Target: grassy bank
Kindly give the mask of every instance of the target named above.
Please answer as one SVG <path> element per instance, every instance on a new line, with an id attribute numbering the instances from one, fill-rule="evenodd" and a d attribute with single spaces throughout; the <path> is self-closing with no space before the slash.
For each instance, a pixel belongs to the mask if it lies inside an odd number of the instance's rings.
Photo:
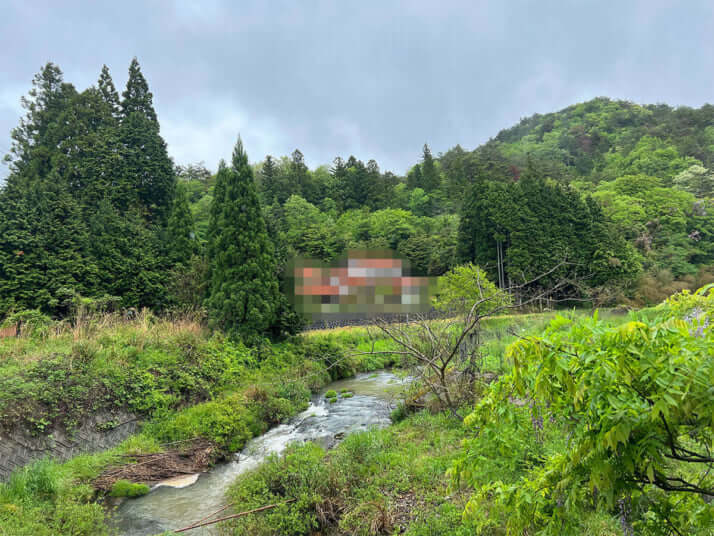
<path id="1" fill-rule="evenodd" d="M 444 414 L 434 415 L 420 413 L 388 428 L 349 435 L 338 447 L 328 453 L 315 444 L 292 445 L 283 456 L 273 456 L 252 474 L 237 481 L 228 492 L 229 499 L 245 510 L 283 501 L 289 497 L 297 501 L 257 515 L 242 518 L 225 527 L 226 532 L 238 536 L 266 536 L 276 534 L 311 534 L 314 530 L 326 534 L 347 534 L 360 535 L 404 533 L 412 536 L 432 534 L 462 534 L 460 520 L 465 501 L 458 492 L 452 493 L 446 472 L 458 455 L 460 442 L 465 436 L 461 423 Z"/>
<path id="2" fill-rule="evenodd" d="M 398 422 L 389 428 L 350 435 L 329 453 L 315 444 L 293 445 L 281 456 L 273 456 L 262 466 L 234 483 L 228 494 L 237 512 L 295 499 L 274 509 L 226 523 L 223 532 L 236 536 L 286 534 L 364 535 L 403 534 L 413 536 L 473 534 L 474 527 L 461 518 L 474 488 L 457 480 L 451 471 L 463 458 L 463 445 L 474 433 L 450 413 L 422 411 L 408 416 L 400 406 L 392 415 Z M 539 334 L 554 317 L 554 313 L 493 317 L 482 322 L 483 370 L 499 374 L 512 365 L 504 356 L 506 347 L 523 336 Z M 532 446 L 552 451 L 562 448 L 563 433 L 554 433 L 545 439 L 536 441 L 527 429 L 520 429 L 519 451 L 495 442 L 484 449 L 479 479 L 485 483 L 494 478 L 518 478 L 526 474 L 531 464 Z M 618 534 L 616 518 L 601 512 L 592 512 L 584 517 L 582 527 L 584 535 Z M 363 337 L 375 330 L 361 327 L 336 329 L 340 336 Z M 568 316 L 581 317 L 586 313 L 572 312 Z M 465 415 L 471 408 L 465 407 L 462 411 Z"/>
<path id="3" fill-rule="evenodd" d="M 108 467 L 133 461 L 131 456 L 162 451 L 164 444 L 199 437 L 212 442 L 217 457 L 240 449 L 247 440 L 308 406 L 311 392 L 336 379 L 350 376 L 357 372 L 382 368 L 395 364 L 391 356 L 364 354 L 374 343 L 383 347 L 387 341 L 371 341 L 365 333 L 312 335 L 252 349 L 205 331 L 194 321 L 166 321 L 145 314 L 132 322 L 102 322 L 81 331 L 67 330 L 49 336 L 47 329 L 19 338 L 0 340 L 0 429 L 9 430 L 22 426 L 38 436 L 58 426 L 73 431 L 87 413 L 120 408 L 138 414 L 146 423 L 141 433 L 109 451 L 79 456 L 65 463 L 42 459 L 16 472 L 6 484 L 0 484 L 0 535 L 93 535 L 106 533 L 104 509 L 95 502 L 101 499 L 91 482 Z"/>
<path id="4" fill-rule="evenodd" d="M 106 468 L 134 460 L 133 456 L 162 451 L 165 444 L 198 437 L 210 440 L 218 456 L 240 449 L 247 440 L 306 407 L 311 392 L 334 380 L 396 364 L 392 355 L 375 353 L 394 349 L 394 343 L 383 338 L 376 329 L 360 327 L 314 332 L 282 342 L 251 349 L 206 331 L 190 320 L 167 321 L 145 314 L 131 322 L 105 321 L 49 335 L 46 329 L 22 338 L 0 340 L 0 428 L 22 426 L 40 434 L 58 425 L 72 430 L 86 413 L 121 407 L 140 415 L 146 422 L 142 432 L 109 451 L 79 456 L 63 464 L 43 459 L 17 472 L 8 483 L 0 486 L 0 536 L 106 534 L 102 494 L 91 484 Z M 297 492 L 309 494 L 288 509 L 242 522 L 231 529 L 240 534 L 274 530 L 276 526 L 315 527 L 346 534 L 390 533 L 388 528 L 403 527 L 410 534 L 458 534 L 464 503 L 460 490 L 451 488 L 446 472 L 453 462 L 465 433 L 460 423 L 441 415 L 419 414 L 390 429 L 348 438 L 335 452 L 328 455 L 313 446 L 295 447 L 286 458 L 275 459 L 249 479 L 236 485 L 231 494 L 247 507 Z M 503 358 L 506 346 L 524 334 L 541 332 L 552 314 L 511 316 L 487 319 L 483 325 L 484 370 L 500 373 L 511 365 Z M 259 479 L 279 478 L 265 490 Z M 281 471 L 282 477 L 269 476 L 270 471 Z M 328 481 L 338 487 L 323 488 Z"/>

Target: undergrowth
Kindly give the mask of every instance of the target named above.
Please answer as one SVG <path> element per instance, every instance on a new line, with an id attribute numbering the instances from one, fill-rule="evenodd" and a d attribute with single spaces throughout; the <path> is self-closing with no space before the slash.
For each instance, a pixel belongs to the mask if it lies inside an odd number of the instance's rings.
<path id="1" fill-rule="evenodd" d="M 142 314 L 136 321 L 103 325 L 101 329 L 65 330 L 55 334 L 46 329 L 18 338 L 0 340 L 0 431 L 22 427 L 40 436 L 58 427 L 74 431 L 86 414 L 118 408 L 135 413 L 146 421 L 141 433 L 108 451 L 78 456 L 65 463 L 41 459 L 15 472 L 7 482 L 0 484 L 0 536 L 59 535 L 91 536 L 106 534 L 105 512 L 91 483 L 105 468 L 132 459 L 127 455 L 160 452 L 163 444 L 198 437 L 207 439 L 223 454 L 241 449 L 246 441 L 307 407 L 311 394 L 327 383 L 363 371 L 396 365 L 391 355 L 362 355 L 355 347 L 367 344 L 365 337 L 325 334 L 248 348 L 217 334 L 210 334 L 191 322 L 170 322 Z M 117 492 L 138 493 L 138 487 Z"/>

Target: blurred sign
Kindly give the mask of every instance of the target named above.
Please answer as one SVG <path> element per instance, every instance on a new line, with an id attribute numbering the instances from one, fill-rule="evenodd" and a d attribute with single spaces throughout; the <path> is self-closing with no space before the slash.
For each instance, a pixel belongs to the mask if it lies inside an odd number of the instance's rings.
<path id="1" fill-rule="evenodd" d="M 344 320 L 427 312 L 431 309 L 430 300 L 436 279 L 428 277 L 410 277 L 408 260 L 398 258 L 391 250 L 349 250 L 345 256 L 330 264 L 310 259 L 296 258 L 288 267 L 290 277 L 289 286 L 292 291 L 291 299 L 297 311 L 314 320 Z"/>

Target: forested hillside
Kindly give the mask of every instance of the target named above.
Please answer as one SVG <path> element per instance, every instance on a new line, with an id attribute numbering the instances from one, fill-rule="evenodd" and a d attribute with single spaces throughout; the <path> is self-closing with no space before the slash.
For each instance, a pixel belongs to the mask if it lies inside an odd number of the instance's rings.
<path id="1" fill-rule="evenodd" d="M 439 275 L 460 262 L 473 261 L 483 265 L 502 286 L 516 285 L 563 262 L 563 267 L 553 277 L 569 276 L 600 303 L 655 303 L 681 288 L 696 288 L 712 280 L 714 215 L 710 198 L 714 192 L 714 174 L 708 169 L 714 162 L 714 106 L 706 105 L 700 109 L 674 108 L 664 105 L 643 106 L 600 98 L 550 114 L 532 116 L 471 152 L 457 146 L 435 158 L 426 144 L 419 160 L 404 177 L 381 172 L 377 162 L 337 157 L 331 165 L 309 170 L 299 149 L 289 157 L 268 157 L 256 165 L 256 181 L 268 222 L 282 258 L 297 253 L 327 260 L 352 247 L 391 247 L 411 260 L 414 271 L 421 275 Z M 180 168 L 179 179 L 188 183 L 199 236 L 204 235 L 211 195 L 211 173 L 199 164 Z"/>
<path id="2" fill-rule="evenodd" d="M 373 159 L 366 163 L 353 156 L 335 158 L 331 165 L 309 169 L 300 150 L 283 157 L 252 155 L 252 166 L 240 141 L 230 164 L 217 164 L 215 173 L 202 164 L 175 165 L 167 153 L 148 83 L 134 58 L 125 90 L 119 95 L 105 66 L 96 85 L 82 91 L 65 81 L 59 68 L 50 62 L 40 71 L 23 103 L 27 113 L 11 136 L 10 174 L 0 196 L 0 313 L 7 314 L 32 308 L 59 318 L 83 304 L 98 308 L 150 307 L 158 311 L 208 308 L 215 325 L 236 332 L 251 308 L 262 317 L 252 329 L 274 334 L 295 330 L 299 324 L 279 291 L 286 260 L 298 254 L 330 261 L 351 247 L 390 248 L 409 259 L 416 275 L 440 275 L 463 262 L 476 262 L 502 287 L 521 285 L 546 272 L 550 275 L 530 284 L 537 287 L 567 280 L 558 297 L 584 299 L 603 304 L 654 304 L 677 289 L 698 287 L 714 278 L 714 212 L 711 199 L 714 184 L 714 106 L 674 109 L 664 105 L 643 106 L 600 98 L 550 114 L 531 116 L 471 152 L 457 146 L 435 157 L 425 143 L 418 162 L 402 177 L 382 170 Z M 246 269 L 248 259 L 258 263 Z"/>

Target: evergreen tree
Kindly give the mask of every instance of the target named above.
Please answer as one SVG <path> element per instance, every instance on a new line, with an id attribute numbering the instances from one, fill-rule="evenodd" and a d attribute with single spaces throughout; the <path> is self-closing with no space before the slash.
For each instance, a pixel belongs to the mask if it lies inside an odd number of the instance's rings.
<path id="1" fill-rule="evenodd" d="M 120 138 L 124 148 L 124 156 L 122 165 L 119 197 L 123 208 L 136 207 L 144 214 L 148 221 L 164 226 L 168 217 L 174 192 L 176 181 L 174 166 L 167 152 L 166 144 L 160 135 L 159 126 L 152 102 L 152 94 L 148 89 L 148 85 L 139 67 L 138 61 L 134 58 L 130 66 L 126 89 L 123 93 Z"/>
<path id="2" fill-rule="evenodd" d="M 97 86 L 105 103 L 109 106 L 112 116 L 116 117 L 119 115 L 120 105 L 119 96 L 114 84 L 107 66 L 103 65 Z"/>
<path id="3" fill-rule="evenodd" d="M 430 193 L 437 189 L 440 185 L 440 178 L 433 159 L 430 149 L 427 144 L 424 144 L 423 149 L 423 154 L 421 168 L 421 176 L 422 184 L 417 185 L 422 188 L 428 193 Z"/>
<path id="4" fill-rule="evenodd" d="M 100 287 L 106 295 L 119 296 L 123 307 L 145 307 L 160 308 L 165 304 L 167 266 L 160 254 L 161 250 L 157 234 L 146 226 L 141 215 L 136 211 L 119 212 L 108 199 L 103 199 L 89 221 L 89 229 L 92 239 L 90 243 L 91 256 L 95 260 Z"/>
<path id="5" fill-rule="evenodd" d="M 232 167 L 219 167 L 218 181 L 212 208 L 208 247 L 210 271 L 209 295 L 207 303 L 213 324 L 234 336 L 240 336 L 248 341 L 268 331 L 275 323 L 278 305 L 280 299 L 273 246 L 268 236 L 255 189 L 252 172 L 240 137 L 233 151 Z"/>
<path id="6" fill-rule="evenodd" d="M 173 203 L 167 226 L 167 250 L 171 264 L 186 264 L 192 255 L 196 254 L 198 250 L 193 219 L 189 206 L 185 185 L 179 184 L 176 189 Z"/>
<path id="7" fill-rule="evenodd" d="M 64 125 L 57 119 L 64 110 L 68 101 L 76 95 L 76 89 L 70 84 L 64 83 L 62 72 L 58 66 L 50 62 L 33 78 L 32 87 L 27 97 L 22 97 L 21 102 L 26 114 L 18 126 L 11 131 L 12 145 L 9 156 L 11 172 L 6 184 L 25 183 L 39 177 L 47 176 L 52 167 L 52 159 L 57 153 L 57 148 L 62 139 Z"/>
<path id="8" fill-rule="evenodd" d="M 416 164 L 410 171 L 407 176 L 407 187 L 410 189 L 418 188 L 422 188 L 423 184 L 423 179 L 421 167 L 419 164 Z"/>
<path id="9" fill-rule="evenodd" d="M 137 58 L 134 56 L 129 68 L 129 76 L 125 90 L 122 94 L 121 109 L 123 117 L 128 117 L 133 113 L 137 113 L 151 121 L 158 122 L 157 118 L 153 105 L 153 96 L 149 89 L 148 84 L 141 71 Z"/>
<path id="10" fill-rule="evenodd" d="M 307 199 L 310 200 L 312 191 L 310 178 L 308 169 L 304 161 L 304 156 L 300 150 L 296 149 L 291 155 L 289 172 L 290 180 L 290 195 L 295 194 Z M 288 195 L 285 199 L 286 199 L 290 196 Z"/>
<path id="11" fill-rule="evenodd" d="M 277 176 L 278 171 L 275 161 L 271 155 L 267 155 L 261 170 L 261 191 L 263 200 L 265 205 L 270 205 L 276 201 L 278 195 L 277 190 L 278 189 Z"/>

